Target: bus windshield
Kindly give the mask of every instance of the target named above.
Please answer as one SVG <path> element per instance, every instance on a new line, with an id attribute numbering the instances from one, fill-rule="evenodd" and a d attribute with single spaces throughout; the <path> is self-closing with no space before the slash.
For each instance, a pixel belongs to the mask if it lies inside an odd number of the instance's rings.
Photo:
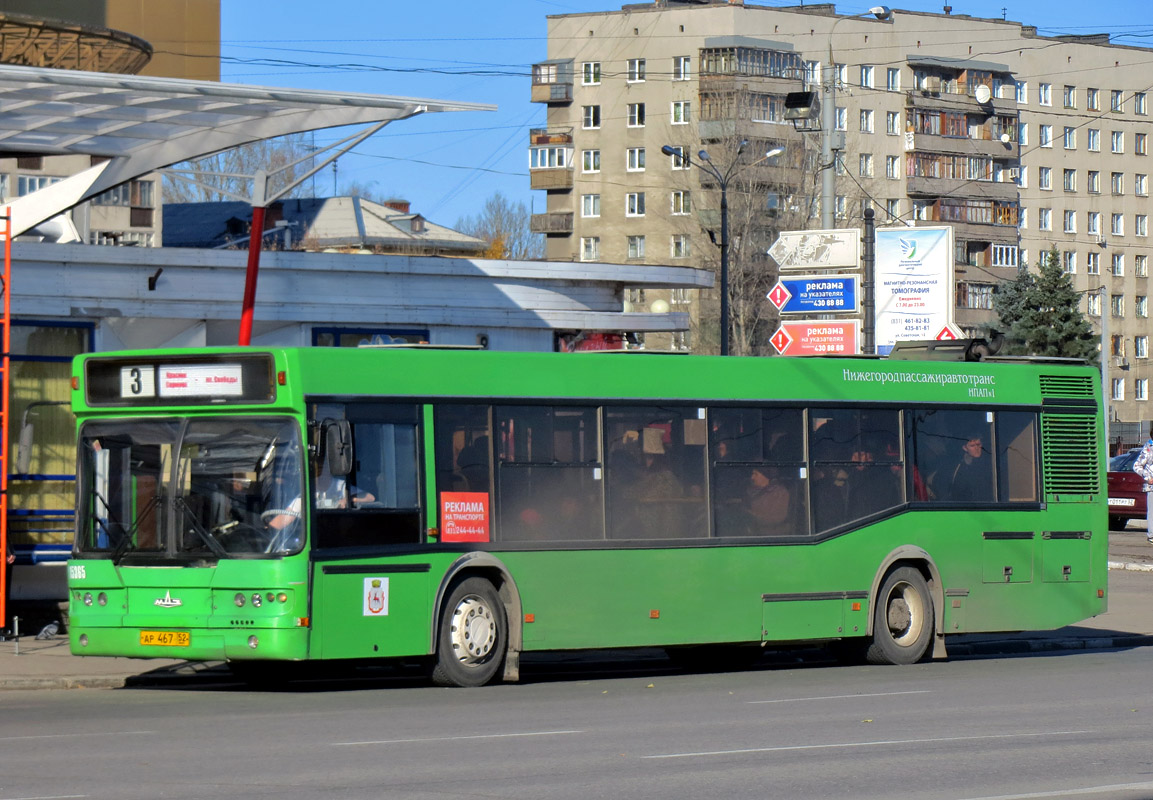
<path id="1" fill-rule="evenodd" d="M 288 418 L 245 418 L 229 417 L 99 422 L 87 422 L 80 431 L 78 552 L 109 555 L 115 562 L 127 556 L 214 559 L 243 555 L 284 555 L 301 549 L 305 532 L 302 520 L 303 470 L 299 424 Z"/>

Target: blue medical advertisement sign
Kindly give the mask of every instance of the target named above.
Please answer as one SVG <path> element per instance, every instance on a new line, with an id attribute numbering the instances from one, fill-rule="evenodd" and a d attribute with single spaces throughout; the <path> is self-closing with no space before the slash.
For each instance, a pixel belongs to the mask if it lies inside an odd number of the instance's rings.
<path id="1" fill-rule="evenodd" d="M 766 296 L 781 313 L 814 313 L 857 312 L 859 308 L 858 276 L 837 274 L 795 276 L 781 279 Z"/>

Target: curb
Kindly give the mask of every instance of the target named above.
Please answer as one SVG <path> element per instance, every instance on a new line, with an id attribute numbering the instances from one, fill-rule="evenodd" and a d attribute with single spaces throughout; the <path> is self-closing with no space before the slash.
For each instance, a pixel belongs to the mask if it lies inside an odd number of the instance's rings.
<path id="1" fill-rule="evenodd" d="M 1142 563 L 1123 561 L 1108 561 L 1108 569 L 1113 570 L 1122 570 L 1144 572 L 1153 572 L 1153 564 Z"/>

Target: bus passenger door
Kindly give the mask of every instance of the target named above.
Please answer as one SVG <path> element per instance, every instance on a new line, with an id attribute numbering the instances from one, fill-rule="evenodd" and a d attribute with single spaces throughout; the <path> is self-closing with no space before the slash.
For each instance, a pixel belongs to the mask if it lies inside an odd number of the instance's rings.
<path id="1" fill-rule="evenodd" d="M 318 403 L 313 407 L 310 425 L 314 456 L 310 473 L 312 481 L 312 559 L 313 563 L 312 656 L 322 658 L 365 658 L 420 654 L 428 652 L 430 596 L 428 560 L 411 552 L 422 541 L 425 524 L 421 485 L 422 435 L 420 408 L 414 404 L 374 403 Z"/>

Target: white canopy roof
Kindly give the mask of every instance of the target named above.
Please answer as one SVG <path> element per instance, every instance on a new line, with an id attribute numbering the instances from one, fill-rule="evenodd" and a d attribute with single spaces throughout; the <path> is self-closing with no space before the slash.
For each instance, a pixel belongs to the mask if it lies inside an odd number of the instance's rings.
<path id="1" fill-rule="evenodd" d="M 426 112 L 496 110 L 494 105 L 326 91 L 285 89 L 166 78 L 156 78 L 0 65 L 0 153 L 49 155 L 84 154 L 111 159 L 11 203 L 14 236 L 120 183 L 165 167 L 258 140 L 331 127 L 395 121 Z"/>

